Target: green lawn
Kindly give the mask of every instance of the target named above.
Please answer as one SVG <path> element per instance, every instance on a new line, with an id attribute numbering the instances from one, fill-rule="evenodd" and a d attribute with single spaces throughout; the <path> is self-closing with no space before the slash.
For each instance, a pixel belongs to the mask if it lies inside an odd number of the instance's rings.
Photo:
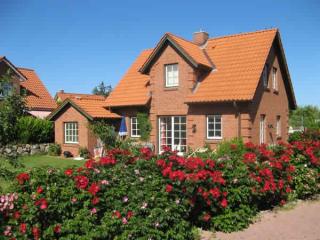
<path id="1" fill-rule="evenodd" d="M 85 161 L 83 160 L 79 161 L 71 159 L 67 159 L 59 157 L 44 155 L 36 155 L 32 156 L 24 156 L 19 158 L 18 161 L 24 165 L 22 168 L 15 169 L 5 160 L 0 158 L 0 164 L 1 162 L 0 168 L 2 168 L 10 170 L 21 171 L 29 169 L 36 167 L 42 167 L 47 166 L 55 168 L 65 168 L 75 166 L 83 166 L 83 165 Z M 4 192 L 10 187 L 11 181 L 8 181 L 2 178 L 1 177 L 1 171 L 0 174 L 0 193 L 2 188 L 3 193 Z"/>
<path id="2" fill-rule="evenodd" d="M 85 161 L 79 161 L 71 159 L 67 159 L 59 157 L 54 156 L 42 155 L 38 155 L 34 156 L 29 156 L 21 157 L 20 159 L 21 163 L 25 165 L 26 168 L 40 167 L 44 166 L 48 166 L 56 168 L 64 168 L 74 166 L 81 166 L 83 165 Z"/>

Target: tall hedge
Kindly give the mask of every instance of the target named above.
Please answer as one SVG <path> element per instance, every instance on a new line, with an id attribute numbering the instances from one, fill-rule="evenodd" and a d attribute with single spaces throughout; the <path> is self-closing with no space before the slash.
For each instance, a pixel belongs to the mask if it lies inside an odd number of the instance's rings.
<path id="1" fill-rule="evenodd" d="M 24 116 L 18 119 L 17 127 L 18 141 L 20 143 L 48 143 L 53 142 L 54 138 L 54 128 L 53 123 L 48 120 L 42 119 L 37 118 L 29 116 Z"/>

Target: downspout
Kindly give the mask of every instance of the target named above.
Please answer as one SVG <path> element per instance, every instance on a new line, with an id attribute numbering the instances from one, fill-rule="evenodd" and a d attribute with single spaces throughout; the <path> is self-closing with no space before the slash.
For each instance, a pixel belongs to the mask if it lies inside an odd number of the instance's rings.
<path id="1" fill-rule="evenodd" d="M 238 105 L 236 101 L 233 101 L 233 107 L 235 108 L 237 120 L 238 120 L 237 129 L 237 137 L 240 138 L 241 138 L 241 115 Z"/>

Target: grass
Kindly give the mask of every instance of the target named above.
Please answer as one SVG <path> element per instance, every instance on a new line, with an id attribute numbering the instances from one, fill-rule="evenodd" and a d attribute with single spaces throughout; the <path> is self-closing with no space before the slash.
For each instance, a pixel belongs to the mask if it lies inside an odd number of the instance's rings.
<path id="1" fill-rule="evenodd" d="M 32 156 L 23 156 L 18 159 L 21 164 L 23 164 L 23 166 L 18 168 L 15 168 L 5 159 L 0 158 L 0 171 L 2 167 L 2 169 L 15 172 L 18 171 L 22 171 L 34 168 L 35 167 L 45 167 L 47 166 L 55 168 L 59 168 L 61 169 L 75 166 L 76 167 L 83 166 L 83 165 L 85 161 L 84 160 L 78 161 L 71 159 L 67 159 L 59 157 L 54 156 L 42 155 L 34 155 Z M 0 173 L 0 192 L 7 192 L 5 191 L 11 187 L 12 181 L 10 181 L 1 177 L 1 170 Z"/>

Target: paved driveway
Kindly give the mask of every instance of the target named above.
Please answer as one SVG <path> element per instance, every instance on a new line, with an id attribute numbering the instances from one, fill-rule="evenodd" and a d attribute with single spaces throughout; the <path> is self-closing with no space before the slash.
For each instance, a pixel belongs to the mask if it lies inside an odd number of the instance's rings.
<path id="1" fill-rule="evenodd" d="M 215 239 L 220 240 L 320 240 L 320 201 L 299 201 L 297 205 L 293 208 L 288 210 L 270 211 L 262 213 L 260 220 L 253 224 L 246 230 L 229 234 L 218 232 L 217 231 Z"/>

